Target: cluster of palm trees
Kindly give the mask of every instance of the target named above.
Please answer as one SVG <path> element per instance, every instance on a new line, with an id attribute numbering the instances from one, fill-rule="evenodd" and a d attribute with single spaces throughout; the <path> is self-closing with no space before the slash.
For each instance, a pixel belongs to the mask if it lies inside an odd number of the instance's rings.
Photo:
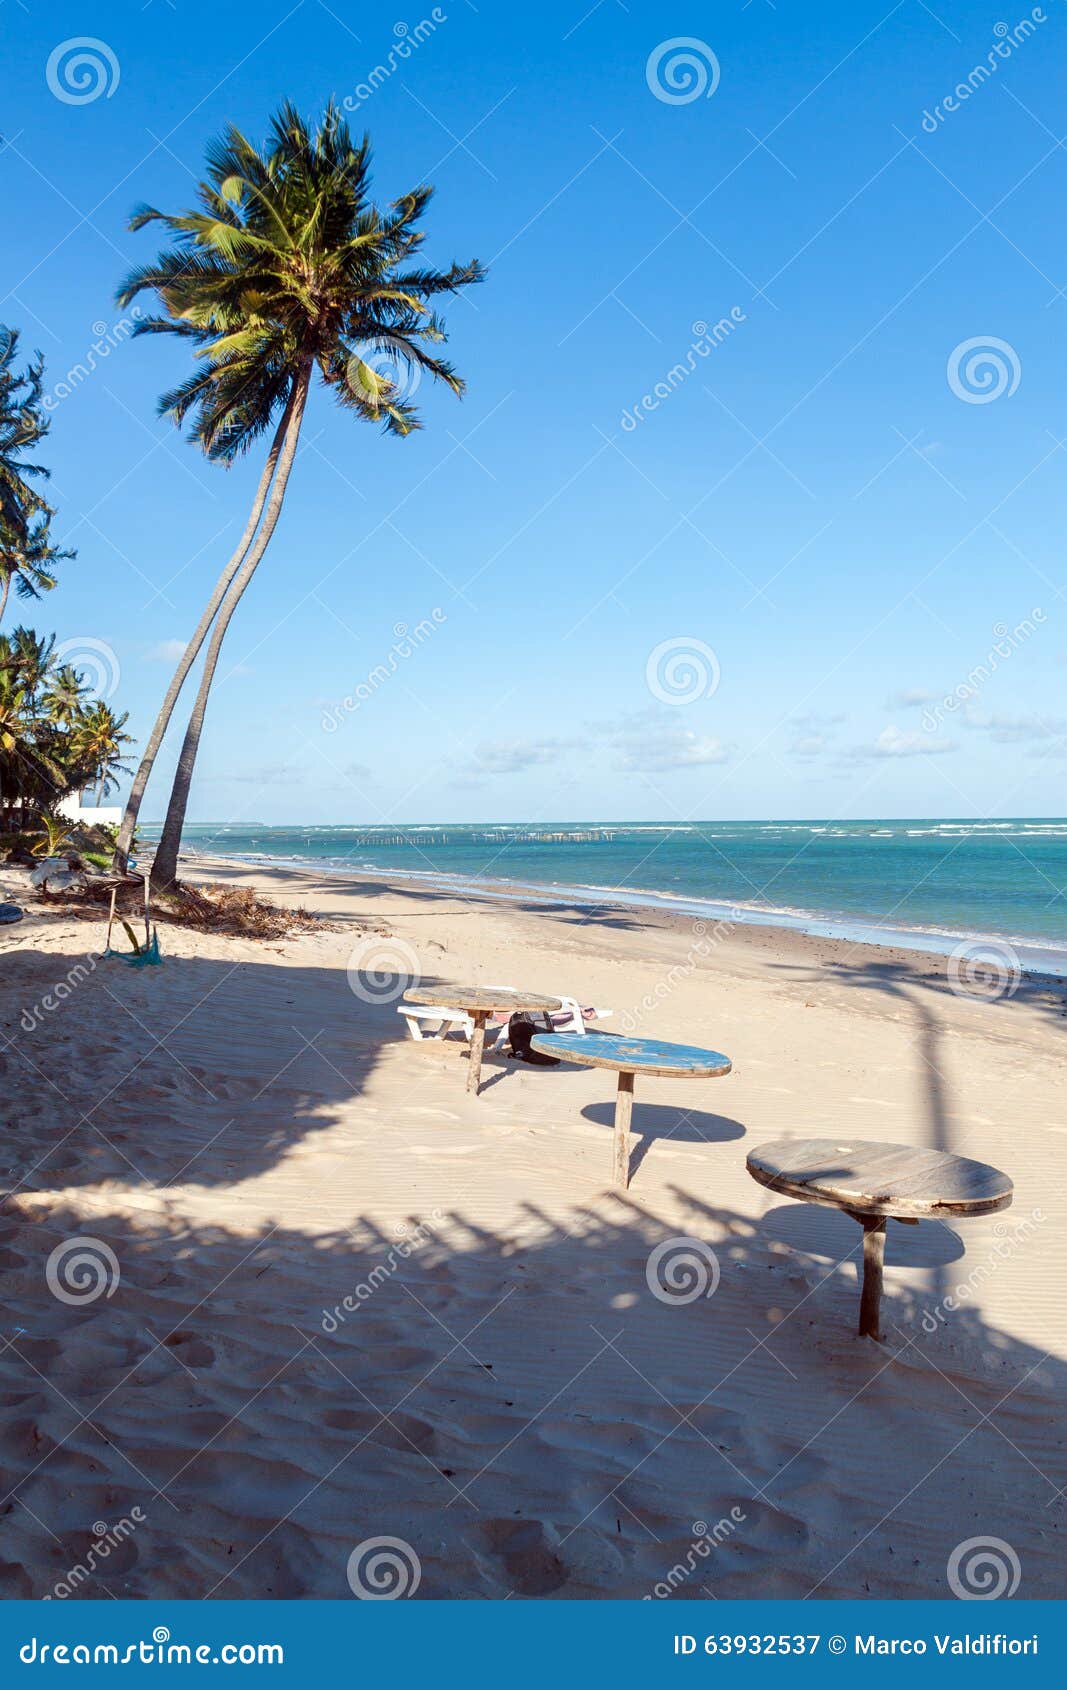
<path id="1" fill-rule="evenodd" d="M 53 637 L 43 638 L 20 626 L 10 635 L 0 634 L 0 830 L 51 834 L 58 801 L 71 794 L 93 789 L 98 803 L 117 785 L 117 777 L 127 771 L 122 752 L 133 741 L 125 731 L 127 714 L 117 715 L 104 700 L 91 697 L 76 669 L 56 661 Z"/>
<path id="2" fill-rule="evenodd" d="M 0 324 L 0 621 L 6 609 L 12 585 L 23 598 L 36 598 L 55 585 L 55 563 L 74 554 L 53 544 L 49 527 L 55 512 L 43 497 L 38 484 L 49 475 L 44 465 L 27 460 L 26 453 L 34 452 L 51 425 L 42 400 L 43 361 L 38 353 L 20 372 L 17 368 L 19 333 Z"/>
<path id="3" fill-rule="evenodd" d="M 53 640 L 21 626 L 10 635 L 0 633 L 0 833 L 25 832 L 54 840 L 62 831 L 53 811 L 62 798 L 91 784 L 104 794 L 123 770 L 122 751 L 131 738 L 124 731 L 126 716 L 118 717 L 103 700 L 90 699 L 79 672 L 56 659 Z M 49 472 L 34 457 L 51 424 L 43 400 L 44 361 L 38 353 L 19 369 L 19 333 L 0 324 L 0 620 L 7 609 L 12 586 L 19 597 L 33 600 L 55 587 L 55 563 L 75 554 L 52 543 L 51 523 L 55 513 L 39 489 Z"/>

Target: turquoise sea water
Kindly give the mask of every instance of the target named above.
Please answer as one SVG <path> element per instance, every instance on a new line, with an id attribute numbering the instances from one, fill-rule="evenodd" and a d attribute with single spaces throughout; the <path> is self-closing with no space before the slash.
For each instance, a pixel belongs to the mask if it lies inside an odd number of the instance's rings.
<path id="1" fill-rule="evenodd" d="M 672 826 L 652 824 L 539 823 L 528 826 L 288 827 L 196 826 L 185 832 L 188 849 L 230 856 L 278 860 L 336 871 L 427 877 L 453 885 L 475 881 L 484 892 L 501 891 L 504 883 L 595 903 L 660 904 L 867 938 L 944 949 L 962 937 L 988 936 L 1010 941 L 1027 965 L 1067 972 L 1067 819 L 1007 821 L 713 822 Z"/>

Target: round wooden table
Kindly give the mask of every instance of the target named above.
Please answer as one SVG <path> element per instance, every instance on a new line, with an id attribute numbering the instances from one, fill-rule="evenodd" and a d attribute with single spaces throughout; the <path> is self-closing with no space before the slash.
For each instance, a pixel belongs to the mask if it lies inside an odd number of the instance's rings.
<path id="1" fill-rule="evenodd" d="M 558 998 L 500 988 L 441 985 L 443 986 L 409 988 L 404 994 L 405 1001 L 423 1006 L 462 1010 L 470 1015 L 474 1025 L 470 1050 L 467 1090 L 478 1094 L 484 1045 L 485 1027 L 490 1015 L 497 1013 L 510 1015 L 521 1011 L 548 1014 L 562 1009 L 562 1001 Z"/>
<path id="2" fill-rule="evenodd" d="M 804 1201 L 842 1209 L 863 1226 L 864 1263 L 858 1332 L 862 1335 L 881 1340 L 880 1312 L 887 1217 L 912 1225 L 924 1218 L 950 1219 L 992 1213 L 1011 1205 L 1014 1185 L 1006 1174 L 987 1164 L 940 1151 L 888 1143 L 799 1138 L 777 1140 L 753 1148 L 745 1162 L 751 1177 L 770 1189 Z"/>
<path id="3" fill-rule="evenodd" d="M 535 1035 L 530 1043 L 534 1049 L 572 1063 L 616 1070 L 619 1076 L 614 1121 L 613 1182 L 625 1190 L 629 1182 L 629 1139 L 635 1074 L 668 1077 L 721 1077 L 731 1072 L 731 1062 L 725 1055 L 701 1048 L 597 1032 L 581 1034 L 551 1032 Z"/>

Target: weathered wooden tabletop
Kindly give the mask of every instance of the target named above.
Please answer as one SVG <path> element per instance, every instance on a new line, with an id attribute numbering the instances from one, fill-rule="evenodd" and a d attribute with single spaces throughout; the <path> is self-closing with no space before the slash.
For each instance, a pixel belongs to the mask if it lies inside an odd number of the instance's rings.
<path id="1" fill-rule="evenodd" d="M 937 1150 L 874 1141 L 795 1138 L 772 1141 L 755 1147 L 745 1159 L 751 1176 L 769 1188 L 804 1201 L 842 1208 L 859 1214 L 918 1218 L 976 1215 L 1000 1210 L 1012 1204 L 1013 1184 L 1008 1176 L 990 1165 Z"/>
<path id="2" fill-rule="evenodd" d="M 405 1001 L 424 1006 L 465 1009 L 473 1013 L 508 1011 L 552 1012 L 561 1009 L 562 1004 L 559 998 L 501 988 L 444 985 L 429 987 L 410 987 L 404 994 Z"/>
<path id="3" fill-rule="evenodd" d="M 731 1061 L 720 1053 L 701 1048 L 646 1039 L 596 1032 L 581 1033 L 536 1033 L 531 1041 L 533 1049 L 569 1062 L 626 1072 L 672 1077 L 709 1077 L 726 1075 L 731 1069 Z"/>

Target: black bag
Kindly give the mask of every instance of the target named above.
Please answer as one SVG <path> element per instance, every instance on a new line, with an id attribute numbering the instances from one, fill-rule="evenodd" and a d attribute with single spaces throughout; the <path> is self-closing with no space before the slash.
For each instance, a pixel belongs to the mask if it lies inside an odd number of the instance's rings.
<path id="1" fill-rule="evenodd" d="M 531 1049 L 531 1040 L 537 1032 L 544 1030 L 538 1027 L 527 1012 L 517 1012 L 510 1017 L 508 1030 L 511 1055 L 532 1065 L 552 1066 L 559 1065 L 559 1060 Z"/>

